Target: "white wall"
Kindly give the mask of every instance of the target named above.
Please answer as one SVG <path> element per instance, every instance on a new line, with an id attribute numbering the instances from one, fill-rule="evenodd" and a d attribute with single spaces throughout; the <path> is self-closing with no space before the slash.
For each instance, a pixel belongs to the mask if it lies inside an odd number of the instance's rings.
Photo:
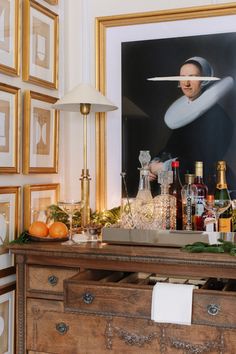
<path id="1" fill-rule="evenodd" d="M 80 82 L 88 82 L 95 86 L 95 17 L 108 16 L 120 14 L 164 10 L 167 9 L 219 4 L 224 3 L 229 3 L 229 1 L 205 0 L 137 0 L 133 1 L 121 0 L 117 1 L 105 0 L 65 0 L 66 5 L 65 10 L 65 80 L 64 82 L 66 91 L 71 89 Z M 79 117 L 79 114 L 64 114 L 64 120 L 66 120 L 64 128 L 64 136 L 65 142 L 63 152 L 64 163 L 68 166 L 64 172 L 63 178 L 65 182 L 65 194 L 77 198 L 80 194 L 80 183 L 79 178 L 82 167 L 82 121 Z M 91 186 L 91 207 L 95 208 L 95 139 L 94 116 L 90 114 L 89 125 L 89 136 L 88 165 L 92 179 Z"/>

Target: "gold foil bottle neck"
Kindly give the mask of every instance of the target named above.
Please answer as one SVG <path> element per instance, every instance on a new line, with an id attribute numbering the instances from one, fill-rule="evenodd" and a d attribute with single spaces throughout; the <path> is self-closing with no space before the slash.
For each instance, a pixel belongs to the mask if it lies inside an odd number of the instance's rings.
<path id="1" fill-rule="evenodd" d="M 186 184 L 193 184 L 194 183 L 195 175 L 193 174 L 185 174 L 185 180 Z"/>
<path id="2" fill-rule="evenodd" d="M 217 164 L 217 170 L 226 170 L 226 162 L 224 161 L 218 161 Z"/>
<path id="3" fill-rule="evenodd" d="M 203 177 L 203 162 L 201 161 L 196 161 L 195 164 L 195 176 L 198 177 Z"/>

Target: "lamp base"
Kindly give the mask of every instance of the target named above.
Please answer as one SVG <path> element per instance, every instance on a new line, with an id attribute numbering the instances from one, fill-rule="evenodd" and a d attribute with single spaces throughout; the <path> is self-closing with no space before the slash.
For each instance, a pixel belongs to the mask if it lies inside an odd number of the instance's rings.
<path id="1" fill-rule="evenodd" d="M 91 179 L 89 174 L 89 170 L 87 168 L 86 171 L 83 169 L 82 168 L 81 178 L 80 176 L 81 184 L 81 199 L 83 202 L 83 207 L 81 210 L 81 224 L 82 228 L 86 228 L 86 227 L 90 222 L 90 181 Z"/>

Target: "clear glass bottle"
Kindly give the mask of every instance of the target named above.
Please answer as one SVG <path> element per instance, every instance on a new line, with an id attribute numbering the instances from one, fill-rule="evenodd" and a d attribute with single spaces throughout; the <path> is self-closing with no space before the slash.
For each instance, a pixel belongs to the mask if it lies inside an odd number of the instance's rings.
<path id="1" fill-rule="evenodd" d="M 154 198 L 155 210 L 155 228 L 165 230 L 176 230 L 176 197 L 169 194 L 169 189 L 170 185 L 173 181 L 173 171 L 163 171 L 158 174 L 158 181 L 161 185 L 161 194 Z"/>
<path id="2" fill-rule="evenodd" d="M 206 231 L 211 232 L 216 231 L 215 224 L 216 226 L 216 221 L 215 214 L 213 210 L 214 204 L 214 195 L 208 194 L 206 201 L 207 205 L 208 205 L 208 209 L 205 209 L 205 210 L 202 215 L 203 223 L 203 230 Z"/>
<path id="3" fill-rule="evenodd" d="M 215 199 L 215 204 L 222 204 L 222 202 L 228 203 L 231 199 L 229 193 L 226 180 L 226 162 L 224 161 L 218 161 L 217 164 L 217 181 L 215 193 L 214 195 Z M 230 232 L 231 230 L 232 214 L 232 208 L 231 206 L 226 210 L 220 214 L 218 222 L 218 231 L 225 232 Z"/>
<path id="4" fill-rule="evenodd" d="M 141 164 L 140 173 L 138 192 L 134 201 L 131 208 L 132 210 L 134 225 L 136 228 L 143 229 L 151 229 L 154 218 L 154 209 L 153 198 L 151 192 L 150 186 L 149 171 L 149 164 L 151 157 L 149 151 L 140 151 L 139 160 Z"/>
<path id="5" fill-rule="evenodd" d="M 206 185 L 203 180 L 203 162 L 201 161 L 196 161 L 195 164 L 195 176 L 194 183 L 197 188 L 196 206 L 195 210 L 194 223 L 194 230 L 201 231 L 205 228 L 204 227 L 202 215 L 204 211 L 204 203 L 207 197 L 208 191 L 208 189 Z"/>
<path id="6" fill-rule="evenodd" d="M 136 199 L 146 202 L 144 201 L 149 201 L 153 198 L 152 197 L 150 186 L 149 171 L 149 163 L 151 159 L 151 157 L 149 151 L 146 151 L 142 150 L 139 155 L 139 159 L 141 166 L 141 168 L 139 168 L 140 172 L 139 184 L 138 191 L 136 198 Z"/>
<path id="7" fill-rule="evenodd" d="M 181 192 L 182 196 L 182 210 L 183 230 L 194 230 L 194 219 L 196 202 L 197 192 L 198 194 L 197 188 L 194 184 L 194 181 L 195 175 L 191 174 L 185 174 L 185 184 L 183 187 Z"/>
<path id="8" fill-rule="evenodd" d="M 171 163 L 173 174 L 173 182 L 170 186 L 169 193 L 170 191 L 170 194 L 176 197 L 176 203 L 177 201 L 176 208 L 177 206 L 176 215 L 176 229 L 178 230 L 182 230 L 182 197 L 181 195 L 182 185 L 179 174 L 179 161 L 172 161 L 172 165 Z"/>

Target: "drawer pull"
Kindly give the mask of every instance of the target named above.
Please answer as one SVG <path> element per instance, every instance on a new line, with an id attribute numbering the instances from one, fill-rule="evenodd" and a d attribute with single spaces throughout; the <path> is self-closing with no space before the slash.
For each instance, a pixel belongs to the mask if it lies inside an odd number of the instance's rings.
<path id="1" fill-rule="evenodd" d="M 53 286 L 57 285 L 58 281 L 58 277 L 57 277 L 54 275 L 50 275 L 48 278 L 48 283 L 52 286 Z"/>
<path id="2" fill-rule="evenodd" d="M 220 310 L 220 306 L 216 304 L 210 304 L 207 306 L 207 310 L 208 314 L 214 316 L 218 314 Z"/>
<path id="3" fill-rule="evenodd" d="M 63 335 L 66 334 L 69 329 L 69 325 L 68 327 L 64 322 L 60 322 L 62 323 L 57 323 L 56 325 L 56 329 L 59 333 Z"/>
<path id="4" fill-rule="evenodd" d="M 91 304 L 93 301 L 95 297 L 93 294 L 89 293 L 84 293 L 83 295 L 83 299 L 84 303 L 89 304 Z"/>

